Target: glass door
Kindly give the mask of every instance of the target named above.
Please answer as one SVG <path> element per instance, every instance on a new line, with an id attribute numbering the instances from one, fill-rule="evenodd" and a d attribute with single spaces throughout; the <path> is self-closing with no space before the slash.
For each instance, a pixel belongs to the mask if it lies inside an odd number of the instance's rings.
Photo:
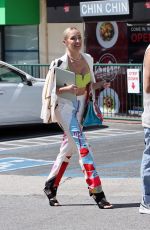
<path id="1" fill-rule="evenodd" d="M 0 26 L 0 60 L 4 60 L 4 27 L 2 26 Z"/>
<path id="2" fill-rule="evenodd" d="M 1 42 L 2 44 L 2 40 L 1 29 L 0 31 L 0 61 L 2 58 L 2 47 Z"/>

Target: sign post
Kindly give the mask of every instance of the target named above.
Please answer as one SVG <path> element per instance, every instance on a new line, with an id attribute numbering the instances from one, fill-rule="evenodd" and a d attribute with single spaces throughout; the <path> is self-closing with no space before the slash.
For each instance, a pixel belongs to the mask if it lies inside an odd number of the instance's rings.
<path id="1" fill-rule="evenodd" d="M 136 93 L 136 94 L 140 93 L 139 80 L 139 69 L 127 69 L 127 81 L 128 89 L 128 93 Z"/>

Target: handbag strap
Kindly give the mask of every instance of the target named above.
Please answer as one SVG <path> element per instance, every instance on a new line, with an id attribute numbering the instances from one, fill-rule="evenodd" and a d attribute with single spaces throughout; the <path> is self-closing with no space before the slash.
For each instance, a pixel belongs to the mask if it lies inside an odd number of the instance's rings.
<path id="1" fill-rule="evenodd" d="M 92 101 L 92 97 L 91 88 L 90 90 L 91 83 L 88 83 L 88 85 L 86 87 L 87 94 L 86 99 L 86 105 L 90 102 L 88 101 Z"/>

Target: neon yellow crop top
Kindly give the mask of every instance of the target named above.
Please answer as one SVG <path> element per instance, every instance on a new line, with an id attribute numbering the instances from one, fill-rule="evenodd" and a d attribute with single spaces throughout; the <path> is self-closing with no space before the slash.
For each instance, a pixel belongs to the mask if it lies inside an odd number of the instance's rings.
<path id="1" fill-rule="evenodd" d="M 92 82 L 91 81 L 91 77 L 90 72 L 88 73 L 84 74 L 86 75 L 76 74 L 76 86 L 80 88 L 86 87 L 88 83 Z"/>

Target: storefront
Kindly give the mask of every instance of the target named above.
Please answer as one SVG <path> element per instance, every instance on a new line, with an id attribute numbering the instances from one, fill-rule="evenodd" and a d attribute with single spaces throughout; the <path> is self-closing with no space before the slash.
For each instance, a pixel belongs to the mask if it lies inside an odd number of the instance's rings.
<path id="1" fill-rule="evenodd" d="M 0 59 L 10 63 L 16 64 L 20 64 L 37 63 L 39 62 L 39 31 L 38 31 L 40 19 L 39 10 L 39 0 L 27 0 L 23 1 L 15 0 L 0 0 Z"/>
<path id="2" fill-rule="evenodd" d="M 65 27 L 61 25 L 69 26 L 69 23 L 76 25 L 80 28 L 84 38 L 84 50 L 89 53 L 94 57 L 94 62 L 98 64 L 115 64 L 142 63 L 145 49 L 150 42 L 150 27 L 149 23 L 150 7 L 150 0 L 135 0 L 131 1 L 127 0 L 96 1 L 76 0 L 77 1 L 69 0 L 63 1 L 59 0 L 57 1 L 47 0 L 47 20 L 49 28 L 53 26 L 57 29 L 55 37 L 60 37 Z M 118 74 L 110 75 L 111 87 L 107 92 L 102 92 L 103 104 L 107 96 L 114 106 L 111 110 L 106 110 L 106 112 L 115 113 L 128 113 L 129 110 L 133 110 L 134 108 L 141 109 L 142 105 L 142 91 L 138 94 L 127 94 L 127 77 L 126 70 L 122 76 Z M 57 53 L 53 53 L 53 57 L 61 55 L 58 51 Z M 99 76 L 98 70 L 96 70 L 95 75 Z M 101 98 L 100 92 L 97 92 L 98 97 Z M 51 61 L 51 56 L 49 58 Z"/>
<path id="3" fill-rule="evenodd" d="M 132 63 L 141 64 L 143 61 L 144 53 L 146 48 L 150 42 L 150 26 L 149 22 L 150 8 L 150 1 L 145 0 L 143 1 L 114 1 L 102 1 L 104 2 L 98 1 L 98 7 L 91 2 L 83 3 L 84 8 L 81 11 L 85 24 L 85 36 L 86 38 L 85 43 L 86 51 L 91 54 L 94 58 L 94 62 L 98 64 L 109 64 L 110 66 L 107 70 L 107 80 L 111 80 L 111 89 L 105 91 L 101 93 L 97 91 L 98 99 L 103 98 L 101 101 L 102 108 L 104 108 L 106 98 L 108 99 L 109 103 L 112 102 L 112 108 L 106 106 L 105 113 L 119 113 L 124 114 L 131 113 L 135 113 L 139 114 L 142 109 L 142 70 L 140 70 L 140 93 L 127 93 L 127 73 L 125 70 L 124 74 L 119 74 L 119 70 L 117 74 L 108 73 L 110 67 L 111 70 L 111 64 L 115 64 L 126 63 L 129 65 L 128 68 L 137 68 L 134 66 L 128 64 Z M 96 68 L 95 75 L 98 81 L 100 80 L 99 76 L 102 76 L 102 68 Z M 100 15 L 93 16 L 93 14 L 97 14 L 97 11 Z"/>
<path id="4" fill-rule="evenodd" d="M 138 0 L 129 1 L 127 0 L 121 1 L 116 5 L 115 0 L 111 1 L 112 5 L 107 5 L 107 10 L 110 15 L 88 16 L 81 16 L 80 7 L 80 3 L 88 2 L 85 0 L 28 0 L 24 1 L 16 0 L 0 0 L 0 57 L 1 59 L 11 63 L 49 63 L 53 59 L 60 55 L 64 52 L 64 47 L 61 43 L 62 39 L 62 33 L 65 28 L 70 25 L 75 25 L 80 29 L 84 39 L 83 49 L 87 52 L 91 53 L 94 57 L 94 61 L 96 62 L 102 59 L 103 54 L 108 53 L 115 56 L 114 60 L 119 63 L 123 62 L 142 62 L 143 55 L 145 48 L 149 42 L 149 26 L 150 4 L 150 0 L 136 1 Z M 112 22 L 111 26 L 114 30 L 114 35 L 110 41 L 108 46 L 101 38 L 96 31 L 97 27 L 102 25 L 102 22 Z M 129 4 L 129 9 L 126 8 L 125 2 Z M 100 2 L 110 3 L 110 1 L 97 1 Z M 113 10 L 115 15 L 111 15 Z M 101 56 L 97 54 L 101 52 Z"/>
<path id="5" fill-rule="evenodd" d="M 47 8 L 47 18 L 48 26 L 50 27 L 54 25 L 57 27 L 58 36 L 61 36 L 63 25 L 68 26 L 71 24 L 79 25 L 82 30 L 85 39 L 84 43 L 84 47 L 85 51 L 91 53 L 94 57 L 95 62 L 99 61 L 104 54 L 108 52 L 113 55 L 115 51 L 115 59 L 118 63 L 137 62 L 142 62 L 144 51 L 146 47 L 149 43 L 149 30 L 150 0 L 135 0 L 131 1 L 127 0 L 96 1 L 76 0 L 57 0 L 59 1 L 51 0 L 46 0 Z M 110 22 L 109 26 L 112 33 L 110 38 L 108 37 L 103 39 L 98 31 L 102 25 L 104 30 L 104 22 Z M 54 34 L 55 38 L 57 34 Z M 99 52 L 101 56 L 98 54 Z"/>
<path id="6" fill-rule="evenodd" d="M 84 1 L 80 3 L 80 13 L 85 23 L 86 50 L 94 56 L 95 62 L 101 61 L 105 53 L 110 54 L 111 60 L 112 58 L 118 63 L 126 63 L 130 62 L 135 63 L 141 63 L 143 60 L 143 56 L 145 49 L 150 42 L 150 27 L 149 23 L 150 7 L 150 1 L 146 0 L 140 1 L 135 0 L 131 1 L 126 0 L 122 1 L 116 0 L 110 1 L 94 1 L 84 2 Z"/>

